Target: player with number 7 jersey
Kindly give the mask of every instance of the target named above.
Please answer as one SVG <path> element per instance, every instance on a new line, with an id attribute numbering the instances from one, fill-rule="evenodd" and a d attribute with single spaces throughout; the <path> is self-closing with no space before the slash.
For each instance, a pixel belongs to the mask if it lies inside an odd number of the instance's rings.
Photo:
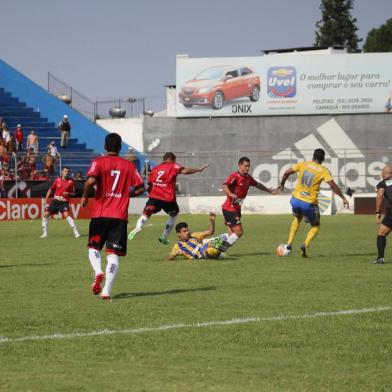
<path id="1" fill-rule="evenodd" d="M 88 246 L 90 263 L 96 275 L 92 285 L 92 292 L 96 295 L 101 292 L 101 284 L 105 278 L 101 265 L 101 250 L 105 245 L 107 254 L 106 279 L 102 294 L 102 299 L 110 299 L 112 287 L 119 265 L 119 256 L 125 256 L 127 249 L 127 233 L 128 211 L 131 187 L 133 191 L 131 195 L 135 196 L 144 192 L 144 182 L 132 163 L 118 156 L 121 149 L 121 137 L 115 133 L 106 135 L 105 142 L 106 155 L 93 160 L 88 170 L 86 183 L 81 201 L 82 207 L 87 205 L 89 193 L 95 187 L 95 196 L 92 211 L 92 217 L 89 228 L 89 237 Z"/>

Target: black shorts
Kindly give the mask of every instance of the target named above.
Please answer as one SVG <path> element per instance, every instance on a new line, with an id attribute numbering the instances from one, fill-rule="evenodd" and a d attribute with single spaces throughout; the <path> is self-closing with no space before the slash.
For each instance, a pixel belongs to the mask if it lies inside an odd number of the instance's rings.
<path id="1" fill-rule="evenodd" d="M 64 201 L 60 201 L 56 199 L 53 199 L 50 204 L 49 207 L 46 208 L 47 213 L 48 212 L 52 215 L 54 215 L 60 212 L 63 214 L 64 212 L 68 212 L 69 210 L 69 202 Z"/>
<path id="2" fill-rule="evenodd" d="M 382 224 L 387 227 L 391 229 L 392 229 L 392 210 L 390 210 L 388 209 L 382 221 Z"/>
<path id="3" fill-rule="evenodd" d="M 160 200 L 152 198 L 151 199 L 150 197 L 146 203 L 143 213 L 145 215 L 150 216 L 159 212 L 162 210 L 170 216 L 173 217 L 177 216 L 179 212 L 179 207 L 176 201 L 170 202 Z"/>
<path id="4" fill-rule="evenodd" d="M 240 225 L 241 223 L 241 211 L 227 211 L 229 210 L 222 209 L 223 217 L 224 215 L 225 225 L 228 226 L 233 226 Z"/>
<path id="5" fill-rule="evenodd" d="M 90 222 L 89 231 L 89 238 L 88 247 L 99 250 L 100 251 L 105 244 L 107 253 L 113 253 L 121 256 L 125 256 L 127 251 L 127 221 L 121 219 L 111 218 L 92 218 Z"/>

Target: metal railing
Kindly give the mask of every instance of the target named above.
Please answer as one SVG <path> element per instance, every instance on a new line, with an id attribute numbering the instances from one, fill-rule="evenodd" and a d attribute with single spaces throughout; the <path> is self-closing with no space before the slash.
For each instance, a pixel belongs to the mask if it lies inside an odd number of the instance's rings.
<path id="1" fill-rule="evenodd" d="M 67 103 L 73 108 L 78 111 L 86 117 L 93 121 L 95 121 L 97 115 L 96 110 L 96 104 L 91 100 L 76 90 L 71 86 L 49 72 L 48 71 L 47 89 L 49 93 L 57 97 Z"/>
<path id="2" fill-rule="evenodd" d="M 112 117 L 139 117 L 145 115 L 149 115 L 158 110 L 162 110 L 164 103 L 165 97 L 161 96 L 137 97 L 123 97 L 116 99 L 105 99 L 93 100 L 85 96 L 68 84 L 48 71 L 47 87 L 47 91 L 69 105 L 80 113 L 94 122 L 99 119 L 104 119 Z M 111 109 L 116 109 L 118 114 L 120 108 L 124 112 L 124 116 L 116 116 L 111 114 Z"/>

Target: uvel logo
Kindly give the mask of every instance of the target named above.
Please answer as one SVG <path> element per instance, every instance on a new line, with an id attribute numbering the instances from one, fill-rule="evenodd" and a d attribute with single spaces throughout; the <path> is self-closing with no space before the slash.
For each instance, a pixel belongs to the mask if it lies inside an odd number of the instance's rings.
<path id="1" fill-rule="evenodd" d="M 274 98 L 290 98 L 296 96 L 296 68 L 288 66 L 284 67 L 282 66 L 280 67 L 270 67 L 268 70 L 267 80 L 268 90 L 267 92 L 269 97 Z"/>

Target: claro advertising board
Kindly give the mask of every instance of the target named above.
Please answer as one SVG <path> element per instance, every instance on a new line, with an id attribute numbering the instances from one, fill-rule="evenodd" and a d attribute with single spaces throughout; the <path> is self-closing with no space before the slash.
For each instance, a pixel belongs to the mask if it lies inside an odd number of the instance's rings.
<path id="1" fill-rule="evenodd" d="M 392 54 L 385 53 L 365 54 L 299 54 L 294 53 L 253 57 L 229 58 L 190 58 L 178 55 L 176 73 L 177 97 L 176 105 L 177 117 L 250 116 L 271 115 L 331 114 L 344 113 L 370 113 L 391 112 L 392 84 Z"/>
<path id="2" fill-rule="evenodd" d="M 37 198 L 19 198 L 17 199 L 0 199 L 0 221 L 5 220 L 27 220 L 42 219 L 46 206 L 45 199 Z M 91 212 L 92 200 L 90 200 L 86 208 L 81 208 L 79 197 L 70 199 L 69 208 L 70 215 L 75 219 L 87 219 L 91 218 Z M 55 218 L 61 218 L 61 214 L 55 216 Z"/>

